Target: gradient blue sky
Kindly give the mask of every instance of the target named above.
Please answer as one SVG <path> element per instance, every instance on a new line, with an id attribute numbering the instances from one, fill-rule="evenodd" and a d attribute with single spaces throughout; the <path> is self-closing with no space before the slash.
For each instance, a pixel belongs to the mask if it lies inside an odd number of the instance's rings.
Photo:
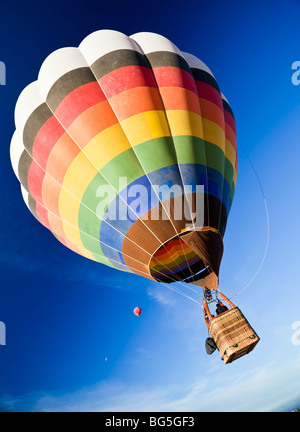
<path id="1" fill-rule="evenodd" d="M 0 320 L 6 324 L 7 344 L 0 347 L 0 410 L 27 411 L 256 411 L 289 410 L 300 404 L 300 339 L 295 332 L 300 321 L 298 268 L 299 260 L 300 109 L 300 87 L 292 84 L 292 63 L 300 60 L 300 2 L 296 0 L 280 1 L 205 1 L 176 2 L 167 0 L 146 2 L 114 2 L 55 0 L 47 3 L 35 0 L 11 2 L 0 0 L 0 60 L 6 63 L 7 85 L 0 87 L 0 126 L 1 142 L 0 175 L 1 197 L 0 264 Z M 263 197 L 256 177 L 247 156 L 255 167 L 266 196 L 270 221 L 270 243 L 265 263 L 253 283 L 234 300 L 243 311 L 262 339 L 252 353 L 229 365 L 224 365 L 217 353 L 207 357 L 203 343 L 207 335 L 200 306 L 158 284 L 133 275 L 127 275 L 87 260 L 66 249 L 32 217 L 22 200 L 18 182 L 11 168 L 9 156 L 10 140 L 14 130 L 14 108 L 18 95 L 27 84 L 36 79 L 40 65 L 51 52 L 64 46 L 77 46 L 85 36 L 96 30 L 105 28 L 121 31 L 129 35 L 141 31 L 157 32 L 169 38 L 183 51 L 193 53 L 209 65 L 236 115 L 240 163 L 236 194 L 225 238 L 225 251 L 220 274 L 220 288 L 229 296 L 234 296 L 251 280 L 263 258 L 267 235 L 267 223 Z M 131 312 L 136 305 L 144 308 L 140 319 Z"/>

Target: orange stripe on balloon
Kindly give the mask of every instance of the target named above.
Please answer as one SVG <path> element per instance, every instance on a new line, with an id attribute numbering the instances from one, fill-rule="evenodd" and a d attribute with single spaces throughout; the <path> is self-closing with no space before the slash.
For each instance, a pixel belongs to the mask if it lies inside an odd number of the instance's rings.
<path id="1" fill-rule="evenodd" d="M 68 132 L 74 139 L 80 148 L 84 148 L 95 136 L 105 129 L 119 122 L 118 121 L 113 111 L 112 110 L 108 101 L 104 101 L 90 108 L 80 115 L 73 123 L 68 130 Z"/>
<path id="2" fill-rule="evenodd" d="M 61 189 L 61 185 L 56 182 L 52 177 L 47 174 L 44 177 L 43 181 L 42 190 L 43 205 L 52 212 L 58 216 L 59 216 L 59 197 Z"/>
<path id="3" fill-rule="evenodd" d="M 48 217 L 50 226 L 51 227 L 51 231 L 61 238 L 63 238 L 65 243 L 63 244 L 67 243 L 67 240 L 63 229 L 62 220 L 54 214 L 50 213 L 48 213 Z"/>
<path id="4" fill-rule="evenodd" d="M 184 110 L 193 112 L 201 115 L 199 104 L 198 96 L 193 92 L 182 87 L 160 87 L 159 91 L 163 100 L 165 110 Z"/>
<path id="5" fill-rule="evenodd" d="M 41 204 L 38 202 L 36 202 L 36 213 L 40 223 L 50 230 L 51 230 L 51 227 L 48 218 L 48 212 L 46 208 Z"/>
<path id="6" fill-rule="evenodd" d="M 218 105 L 208 100 L 203 98 L 199 98 L 202 116 L 202 117 L 212 121 L 217 124 L 225 131 L 225 126 L 223 109 L 221 110 Z"/>
<path id="7" fill-rule="evenodd" d="M 224 114 L 225 122 L 229 124 L 233 130 L 234 132 L 235 134 L 236 132 L 236 125 L 234 117 L 232 116 L 230 112 L 228 112 L 225 108 L 224 110 Z"/>
<path id="8" fill-rule="evenodd" d="M 226 123 L 225 124 L 225 131 L 226 139 L 231 143 L 235 150 L 236 150 L 236 135 L 230 126 Z"/>
<path id="9" fill-rule="evenodd" d="M 198 81 L 194 82 L 196 83 L 198 94 L 200 99 L 205 99 L 215 104 L 216 105 L 223 111 L 223 104 L 221 96 L 218 90 L 206 83 Z"/>
<path id="10" fill-rule="evenodd" d="M 49 156 L 46 169 L 49 174 L 50 175 L 57 180 L 58 183 L 62 184 L 65 174 L 73 160 L 74 160 L 80 151 L 80 149 L 72 139 L 66 132 L 57 142 L 53 148 Z"/>
<path id="11" fill-rule="evenodd" d="M 82 254 L 76 246 L 72 243 L 64 238 L 60 236 L 55 233 L 56 236 L 59 241 L 65 246 L 76 253 L 82 255 Z"/>
<path id="12" fill-rule="evenodd" d="M 62 224 L 62 220 L 57 216 L 53 214 L 48 212 L 48 218 L 50 226 L 51 231 L 55 234 L 58 239 L 62 244 L 70 249 L 76 253 L 82 255 L 82 252 L 78 249 L 76 245 L 67 239 L 64 232 Z"/>
<path id="13" fill-rule="evenodd" d="M 138 87 L 123 92 L 111 98 L 109 101 L 113 109 L 117 114 L 119 121 L 121 121 L 131 117 L 137 114 L 148 111 L 160 110 L 164 109 L 160 96 L 156 88 L 146 87 Z M 130 103 L 127 102 L 130 100 Z"/>
<path id="14" fill-rule="evenodd" d="M 42 203 L 42 185 L 45 174 L 45 171 L 34 161 L 32 161 L 28 173 L 28 180 L 27 178 L 29 192 L 32 197 L 37 201 Z"/>

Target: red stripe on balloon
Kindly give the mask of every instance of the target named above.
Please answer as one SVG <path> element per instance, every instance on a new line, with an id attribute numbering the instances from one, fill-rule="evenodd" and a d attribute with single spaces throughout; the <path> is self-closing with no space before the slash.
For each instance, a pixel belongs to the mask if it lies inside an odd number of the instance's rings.
<path id="1" fill-rule="evenodd" d="M 140 66 L 124 66 L 126 67 L 119 68 L 107 74 L 99 80 L 99 82 L 108 100 L 109 99 L 118 94 L 127 90 L 137 87 L 155 87 L 155 83 L 151 72 L 148 68 Z"/>
<path id="2" fill-rule="evenodd" d="M 48 212 L 46 208 L 38 202 L 36 202 L 36 212 L 39 220 L 41 224 L 42 224 L 47 228 L 51 231 L 51 227 L 48 218 Z"/>
<path id="3" fill-rule="evenodd" d="M 85 111 L 95 105 L 105 100 L 106 98 L 97 81 L 96 81 L 81 86 L 74 90 L 66 96 L 60 104 L 54 114 L 60 119 L 58 120 L 67 128 Z"/>
<path id="4" fill-rule="evenodd" d="M 181 87 L 191 91 L 197 94 L 197 90 L 195 84 L 194 78 L 186 71 L 182 69 L 175 67 L 167 66 L 169 67 L 159 67 L 153 68 L 153 73 L 155 77 L 158 87 Z"/>
<path id="5" fill-rule="evenodd" d="M 43 203 L 42 196 L 42 187 L 45 174 L 45 171 L 34 161 L 32 161 L 28 173 L 28 186 L 29 192 L 35 200 L 41 202 L 39 203 Z"/>
<path id="6" fill-rule="evenodd" d="M 53 116 L 43 125 L 37 134 L 33 144 L 33 148 L 32 153 L 33 158 L 40 166 L 46 170 L 47 161 L 50 153 L 58 140 L 65 132 L 64 128 L 62 126 L 54 116 Z"/>
<path id="7" fill-rule="evenodd" d="M 225 122 L 231 127 L 235 134 L 236 134 L 236 124 L 234 119 L 230 112 L 228 112 L 225 108 L 224 110 L 224 114 Z"/>
<path id="8" fill-rule="evenodd" d="M 215 104 L 223 111 L 223 105 L 221 96 L 219 92 L 215 88 L 208 84 L 203 82 L 197 81 L 195 81 L 199 97 L 205 99 L 209 100 Z"/>

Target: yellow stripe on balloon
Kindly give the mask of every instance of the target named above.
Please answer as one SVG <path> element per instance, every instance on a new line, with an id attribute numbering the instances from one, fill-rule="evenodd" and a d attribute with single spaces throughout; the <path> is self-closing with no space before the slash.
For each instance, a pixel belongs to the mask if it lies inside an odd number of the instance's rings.
<path id="1" fill-rule="evenodd" d="M 170 132 L 164 111 L 147 111 L 133 116 L 125 120 L 120 123 L 126 135 L 132 146 L 135 146 L 149 140 L 166 136 L 170 136 Z"/>
<path id="2" fill-rule="evenodd" d="M 73 227 L 78 227 L 78 216 L 82 198 L 90 183 L 100 170 L 104 166 L 112 159 L 119 154 L 129 149 L 130 145 L 120 125 L 116 124 L 102 131 L 85 146 L 84 151 L 80 152 L 72 162 L 64 176 L 63 186 L 60 193 L 59 202 L 59 211 L 61 218 L 68 222 L 62 224 L 66 237 L 76 245 L 82 254 L 92 256 L 90 252 L 83 246 L 81 239 L 79 230 L 74 229 Z"/>
<path id="3" fill-rule="evenodd" d="M 72 241 L 78 248 L 82 254 L 89 257 L 93 256 L 83 245 L 81 240 L 80 231 L 74 227 L 78 227 L 78 216 L 82 198 L 90 183 L 100 170 L 111 160 L 119 154 L 129 149 L 130 145 L 120 125 L 116 124 L 102 131 L 85 146 L 84 151 L 80 152 L 70 165 L 65 175 L 59 199 L 59 211 L 62 219 L 66 221 L 63 225 L 64 232 L 68 240 Z M 107 259 L 103 258 L 105 263 Z"/>
<path id="4" fill-rule="evenodd" d="M 122 153 L 131 148 L 131 146 L 119 123 L 108 128 L 101 132 L 97 135 L 88 143 L 84 149 L 84 154 L 85 152 L 87 158 L 93 161 L 93 163 L 99 172 L 108 162 L 109 162 L 117 156 Z"/>
<path id="5" fill-rule="evenodd" d="M 59 204 L 60 214 L 77 225 L 78 221 L 76 220 L 81 202 L 83 196 L 89 184 L 101 169 L 111 160 L 119 154 L 129 149 L 130 145 L 119 124 L 116 124 L 100 133 L 95 137 L 85 146 L 84 151 L 80 152 L 72 162 L 69 167 L 64 177 L 63 186 L 71 195 L 63 189 L 61 190 Z M 78 201 L 72 200 L 72 194 L 76 197 Z"/>
<path id="6" fill-rule="evenodd" d="M 234 185 L 236 185 L 237 177 L 237 171 L 238 170 L 234 169 L 233 181 Z"/>
<path id="7" fill-rule="evenodd" d="M 204 135 L 203 134 L 203 128 L 202 124 L 203 118 L 196 113 L 190 111 L 180 110 L 167 110 L 166 113 L 171 132 L 173 136 L 182 136 L 180 135 L 194 136 L 203 139 Z"/>
<path id="8" fill-rule="evenodd" d="M 235 167 L 236 155 L 236 151 L 233 146 L 231 142 L 226 139 L 226 150 L 225 155 L 228 160 L 229 160 L 233 167 L 233 168 Z"/>
<path id="9" fill-rule="evenodd" d="M 78 215 L 82 197 L 88 185 L 95 176 L 98 171 L 82 152 L 80 152 L 71 164 L 65 175 L 59 199 L 59 212 L 62 219 L 68 222 L 72 225 L 78 227 Z M 82 244 L 79 231 L 75 232 L 66 224 L 62 224 L 67 237 L 77 245 Z"/>
<path id="10" fill-rule="evenodd" d="M 210 120 L 203 118 L 202 120 L 203 124 L 204 134 L 204 139 L 209 142 L 217 146 L 225 153 L 225 134 L 223 129 L 216 123 Z"/>

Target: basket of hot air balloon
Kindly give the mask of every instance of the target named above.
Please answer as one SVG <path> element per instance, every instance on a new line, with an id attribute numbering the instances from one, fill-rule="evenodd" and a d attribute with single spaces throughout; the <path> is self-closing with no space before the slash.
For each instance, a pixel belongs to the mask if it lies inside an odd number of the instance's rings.
<path id="1" fill-rule="evenodd" d="M 181 283 L 196 285 L 206 290 L 217 290 L 219 282 L 219 270 L 223 252 L 223 241 L 227 220 L 234 196 L 238 165 L 235 122 L 232 110 L 209 68 L 195 56 L 181 52 L 171 41 L 155 33 L 139 33 L 129 37 L 117 31 L 102 30 L 91 34 L 77 47 L 62 48 L 51 54 L 42 65 L 37 80 L 26 87 L 19 97 L 15 112 L 16 129 L 11 144 L 11 158 L 13 169 L 21 184 L 22 195 L 30 211 L 64 245 L 82 256 L 119 270 L 136 274 L 163 284 Z"/>
<path id="2" fill-rule="evenodd" d="M 230 363 L 253 350 L 260 339 L 243 314 L 238 307 L 237 307 L 227 298 L 220 291 L 219 293 L 227 302 L 232 307 L 229 309 L 223 306 L 223 311 L 216 316 L 212 316 L 209 310 L 206 300 L 204 300 L 204 309 L 203 309 L 208 331 L 220 353 L 222 359 L 225 364 Z"/>

